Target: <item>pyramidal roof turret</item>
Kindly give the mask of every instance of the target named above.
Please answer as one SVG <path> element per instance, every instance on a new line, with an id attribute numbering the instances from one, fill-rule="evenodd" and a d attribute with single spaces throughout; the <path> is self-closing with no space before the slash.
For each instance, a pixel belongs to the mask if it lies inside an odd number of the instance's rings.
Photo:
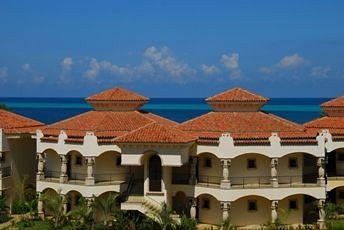
<path id="1" fill-rule="evenodd" d="M 342 97 L 339 97 L 321 104 L 321 106 L 326 114 L 327 115 L 331 117 L 344 117 L 344 96 L 340 96 Z"/>
<path id="2" fill-rule="evenodd" d="M 205 100 L 215 111 L 229 111 L 233 112 L 258 111 L 269 99 L 257 94 L 248 91 L 242 88 L 234 88 L 218 94 L 210 97 Z"/>
<path id="3" fill-rule="evenodd" d="M 84 99 L 97 110 L 105 110 L 120 111 L 124 111 L 137 110 L 142 106 L 149 101 L 149 98 L 120 87 L 116 87 L 99 93 L 88 97 L 88 98 Z"/>

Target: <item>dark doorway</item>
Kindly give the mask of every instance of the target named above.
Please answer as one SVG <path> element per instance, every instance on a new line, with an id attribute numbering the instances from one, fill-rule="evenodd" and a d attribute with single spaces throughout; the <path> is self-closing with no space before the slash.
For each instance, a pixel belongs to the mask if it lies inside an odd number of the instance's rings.
<path id="1" fill-rule="evenodd" d="M 66 156 L 67 164 L 67 170 L 66 175 L 67 173 L 68 178 L 71 178 L 71 173 L 72 159 L 71 154 L 69 154 Z"/>
<path id="2" fill-rule="evenodd" d="M 327 160 L 326 168 L 327 176 L 331 177 L 332 176 L 336 176 L 336 152 L 334 151 L 326 154 Z"/>
<path id="3" fill-rule="evenodd" d="M 160 159 L 156 154 L 149 159 L 149 190 L 152 191 L 161 191 L 161 180 L 162 176 L 161 161 Z"/>

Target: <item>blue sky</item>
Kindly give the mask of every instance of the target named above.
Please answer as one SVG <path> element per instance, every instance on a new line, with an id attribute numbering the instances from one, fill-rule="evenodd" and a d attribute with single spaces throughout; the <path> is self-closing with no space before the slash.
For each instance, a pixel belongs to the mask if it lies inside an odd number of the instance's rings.
<path id="1" fill-rule="evenodd" d="M 292 1 L 190 1 L 175 0 L 171 1 L 61 1 L 27 1 L 1 0 L 0 5 L 0 96 L 62 96 L 66 97 L 85 96 L 98 91 L 120 85 L 151 97 L 205 97 L 232 87 L 241 86 L 270 97 L 332 97 L 344 94 L 344 1 L 304 1 L 298 0 Z"/>

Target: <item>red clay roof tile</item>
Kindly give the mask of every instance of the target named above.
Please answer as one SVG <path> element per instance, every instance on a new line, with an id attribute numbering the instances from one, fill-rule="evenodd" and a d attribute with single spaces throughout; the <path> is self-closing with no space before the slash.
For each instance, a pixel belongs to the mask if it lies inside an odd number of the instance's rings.
<path id="1" fill-rule="evenodd" d="M 266 98 L 260 95 L 256 94 L 253 93 L 241 88 L 234 88 L 218 94 L 210 97 L 205 100 L 208 102 L 267 102 L 269 98 Z"/>
<path id="2" fill-rule="evenodd" d="M 148 98 L 123 88 L 118 87 L 116 88 L 110 89 L 91 96 L 87 98 L 86 97 L 86 101 L 147 101 L 150 99 Z"/>
<path id="3" fill-rule="evenodd" d="M 322 107 L 344 107 L 344 96 L 340 97 L 334 99 L 321 104 Z"/>

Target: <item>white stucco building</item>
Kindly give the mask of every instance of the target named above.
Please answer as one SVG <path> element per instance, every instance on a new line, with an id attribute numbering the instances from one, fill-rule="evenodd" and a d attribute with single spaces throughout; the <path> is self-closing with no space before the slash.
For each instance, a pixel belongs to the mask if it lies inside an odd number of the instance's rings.
<path id="1" fill-rule="evenodd" d="M 14 191 L 14 186 L 19 181 L 35 185 L 35 177 L 37 165 L 36 156 L 36 143 L 34 138 L 32 138 L 32 132 L 34 135 L 35 130 L 43 126 L 43 124 L 28 118 L 0 109 L 0 189 L 1 195 L 5 196 L 8 205 L 11 205 L 11 200 L 16 198 L 16 191 Z"/>
<path id="2" fill-rule="evenodd" d="M 37 131 L 37 154 L 38 158 L 37 193 L 59 193 L 73 197 L 66 204 L 66 209 L 72 208 L 78 198 L 84 196 L 91 204 L 93 196 L 103 196 L 110 192 L 122 193 L 125 200 L 121 204 L 121 208 L 127 210 L 135 210 L 145 213 L 153 211 L 164 201 L 178 213 L 197 218 L 200 223 L 219 224 L 229 216 L 233 224 L 240 226 L 265 224 L 274 221 L 279 217 L 286 216 L 283 222 L 290 224 L 309 223 L 317 220 L 321 225 L 324 220 L 324 205 L 326 197 L 326 190 L 324 166 L 325 160 L 325 147 L 332 135 L 327 131 L 317 130 L 306 130 L 303 126 L 259 110 L 269 100 L 240 88 L 232 89 L 207 99 L 207 103 L 212 107 L 213 111 L 180 124 L 154 114 L 138 110 L 141 106 L 148 102 L 148 98 L 120 88 L 114 88 L 85 99 L 93 106 L 94 110 L 45 127 Z M 319 211 L 319 215 L 313 216 L 305 214 L 312 210 Z M 44 214 L 44 204 L 39 201 L 39 213 Z"/>

